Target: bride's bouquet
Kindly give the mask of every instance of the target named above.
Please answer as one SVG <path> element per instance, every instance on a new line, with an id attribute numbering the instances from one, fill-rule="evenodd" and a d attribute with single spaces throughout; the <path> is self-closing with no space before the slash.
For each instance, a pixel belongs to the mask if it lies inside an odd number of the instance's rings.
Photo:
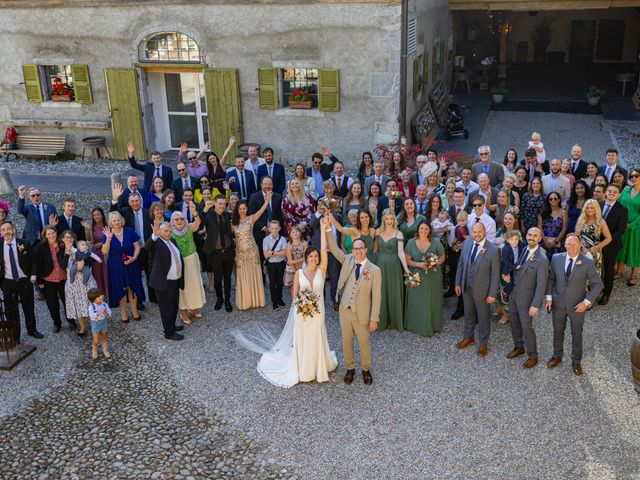
<path id="1" fill-rule="evenodd" d="M 416 288 L 420 286 L 422 281 L 421 277 L 420 272 L 416 272 L 416 273 L 409 275 L 405 278 L 404 283 L 408 288 Z"/>
<path id="2" fill-rule="evenodd" d="M 296 307 L 296 313 L 300 315 L 305 319 L 313 317 L 315 315 L 320 313 L 320 297 L 311 290 L 306 289 L 299 291 L 295 299 L 294 303 Z"/>
<path id="3" fill-rule="evenodd" d="M 430 253 L 425 256 L 424 260 L 423 260 L 426 264 L 427 265 L 425 270 L 437 270 L 438 266 L 439 266 L 438 262 L 438 258 L 435 254 L 431 253 Z"/>
<path id="4" fill-rule="evenodd" d="M 341 204 L 339 200 L 335 198 L 331 198 L 324 196 L 318 200 L 318 205 L 322 205 L 327 213 L 334 212 L 339 212 L 341 209 Z"/>

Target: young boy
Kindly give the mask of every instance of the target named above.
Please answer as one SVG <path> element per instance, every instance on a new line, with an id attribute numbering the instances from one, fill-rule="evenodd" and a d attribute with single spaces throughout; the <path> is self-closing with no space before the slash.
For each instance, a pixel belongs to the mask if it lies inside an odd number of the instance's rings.
<path id="1" fill-rule="evenodd" d="M 508 303 L 508 297 L 513 288 L 513 276 L 519 260 L 527 245 L 522 241 L 520 232 L 516 230 L 509 230 L 505 235 L 507 242 L 508 243 L 503 246 L 501 258 L 501 273 L 502 279 L 505 284 L 503 288 L 502 297 L 504 303 Z"/>
<path id="2" fill-rule="evenodd" d="M 273 309 L 277 311 L 281 307 L 286 307 L 282 299 L 283 281 L 286 263 L 286 250 L 287 242 L 280 234 L 280 224 L 278 220 L 273 220 L 269 222 L 269 235 L 264 238 L 263 243 L 263 250 L 266 261 L 267 272 L 269 277 L 270 294 L 273 306 Z"/>
<path id="3" fill-rule="evenodd" d="M 93 338 L 92 359 L 97 360 L 98 356 L 97 349 L 99 344 L 102 343 L 103 356 L 109 360 L 110 356 L 107 346 L 107 342 L 108 322 L 111 315 L 111 311 L 108 305 L 104 300 L 104 295 L 98 288 L 93 288 L 88 291 L 88 298 L 90 302 L 89 309 L 89 315 L 91 323 L 91 330 Z"/>

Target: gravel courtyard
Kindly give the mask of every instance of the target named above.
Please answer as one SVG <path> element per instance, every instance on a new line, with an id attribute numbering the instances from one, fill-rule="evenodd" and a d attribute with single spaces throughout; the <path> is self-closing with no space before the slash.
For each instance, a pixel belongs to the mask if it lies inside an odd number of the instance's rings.
<path id="1" fill-rule="evenodd" d="M 374 385 L 366 387 L 359 376 L 349 387 L 341 381 L 345 366 L 341 363 L 328 384 L 302 384 L 288 390 L 277 388 L 262 379 L 255 369 L 259 356 L 239 347 L 229 330 L 255 319 L 284 325 L 287 311 L 274 312 L 270 307 L 250 312 L 214 312 L 211 293 L 202 319 L 185 328 L 185 341 L 174 343 L 163 339 L 157 306 L 144 311 L 142 322 L 123 325 L 115 313 L 110 334 L 111 360 L 90 361 L 90 339 L 80 339 L 67 329 L 55 335 L 44 302 L 37 302 L 38 327 L 46 339 L 33 342 L 39 350 L 12 372 L 0 372 L 0 478 L 208 479 L 213 478 L 388 479 L 640 479 L 640 435 L 640 398 L 633 389 L 628 352 L 631 336 L 638 328 L 638 291 L 618 280 L 609 305 L 595 308 L 586 319 L 582 377 L 572 375 L 568 353 L 570 333 L 565 342 L 566 361 L 553 371 L 543 366 L 551 353 L 551 317 L 543 312 L 535 321 L 542 363 L 529 372 L 503 357 L 512 347 L 509 327 L 493 323 L 489 354 L 479 359 L 472 348 L 459 352 L 454 345 L 461 338 L 462 322 L 448 320 L 454 306 L 451 298 L 445 302 L 443 332 L 432 338 L 391 331 L 372 335 Z M 513 144 L 521 151 L 536 124 L 550 155 L 566 156 L 573 142 L 585 144 L 585 158 L 600 160 L 612 141 L 607 129 L 600 126 L 597 116 L 566 116 L 491 112 L 482 139 L 493 146 L 495 161 Z M 338 318 L 329 308 L 327 322 L 330 346 L 342 360 Z M 623 153 L 636 151 L 639 136 L 618 125 Z M 78 214 L 87 217 L 87 209 L 106 198 L 82 194 Z M 66 194 L 57 194 L 52 200 L 57 204 Z"/>

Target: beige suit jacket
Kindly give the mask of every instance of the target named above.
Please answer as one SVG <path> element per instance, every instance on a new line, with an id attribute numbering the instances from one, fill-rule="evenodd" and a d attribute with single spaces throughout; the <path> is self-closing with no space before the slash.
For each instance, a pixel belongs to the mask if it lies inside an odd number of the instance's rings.
<path id="1" fill-rule="evenodd" d="M 361 271 L 359 278 L 356 282 L 354 273 L 357 262 L 355 256 L 351 254 L 347 255 L 339 249 L 332 235 L 327 235 L 329 249 L 334 256 L 342 265 L 337 287 L 337 295 L 341 297 L 341 305 L 345 308 L 350 309 L 356 316 L 359 324 L 365 324 L 379 321 L 381 300 L 381 270 L 368 259 Z"/>

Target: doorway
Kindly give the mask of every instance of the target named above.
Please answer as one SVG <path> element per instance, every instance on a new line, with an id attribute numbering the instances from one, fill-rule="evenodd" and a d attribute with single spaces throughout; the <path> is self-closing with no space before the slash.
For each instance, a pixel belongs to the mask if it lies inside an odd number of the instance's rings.
<path id="1" fill-rule="evenodd" d="M 596 34 L 596 20 L 575 20 L 571 22 L 571 38 L 569 56 L 569 62 L 592 62 L 594 55 L 594 50 Z"/>
<path id="2" fill-rule="evenodd" d="M 204 78 L 204 74 L 200 72 L 168 72 L 147 72 L 148 85 L 147 90 L 148 98 L 153 114 L 153 131 L 156 149 L 160 151 L 179 150 L 181 143 L 186 143 L 189 149 L 197 150 L 203 147 L 208 138 L 208 114 Z"/>

